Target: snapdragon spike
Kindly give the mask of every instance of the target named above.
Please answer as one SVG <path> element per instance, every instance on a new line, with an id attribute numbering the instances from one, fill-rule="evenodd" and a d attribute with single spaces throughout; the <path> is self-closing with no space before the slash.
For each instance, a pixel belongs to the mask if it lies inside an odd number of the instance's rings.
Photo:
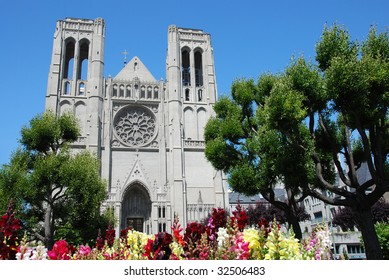
<path id="1" fill-rule="evenodd" d="M 18 248 L 17 244 L 18 242 L 18 232 L 21 227 L 21 223 L 19 219 L 15 219 L 14 215 L 13 206 L 13 201 L 11 200 L 8 207 L 7 212 L 0 219 L 0 259 L 7 260 L 16 260 L 16 255 Z"/>

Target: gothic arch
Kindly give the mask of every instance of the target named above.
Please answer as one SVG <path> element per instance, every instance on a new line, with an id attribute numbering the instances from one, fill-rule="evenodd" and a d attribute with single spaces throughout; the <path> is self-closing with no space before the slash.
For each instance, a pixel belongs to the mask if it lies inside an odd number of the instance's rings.
<path id="1" fill-rule="evenodd" d="M 195 83 L 196 87 L 202 87 L 203 85 L 203 50 L 200 48 L 196 48 L 194 51 L 194 57 L 195 75 Z"/>
<path id="2" fill-rule="evenodd" d="M 60 115 L 61 115 L 65 113 L 73 113 L 73 109 L 71 104 L 68 100 L 64 100 L 60 102 Z"/>
<path id="3" fill-rule="evenodd" d="M 87 80 L 88 73 L 89 55 L 89 48 L 90 44 L 89 40 L 85 39 L 81 39 L 83 40 L 80 40 L 78 48 L 79 48 L 79 57 L 77 75 L 77 79 L 86 80 Z"/>
<path id="4" fill-rule="evenodd" d="M 75 44 L 76 42 L 74 38 L 70 37 L 65 40 L 65 45 L 64 64 L 64 70 L 63 75 L 64 73 L 64 79 L 72 80 L 73 76 L 74 61 L 75 55 Z"/>
<path id="5" fill-rule="evenodd" d="M 87 114 L 86 111 L 86 106 L 84 102 L 82 101 L 80 101 L 75 104 L 75 115 L 78 120 L 79 120 L 81 132 L 81 135 L 85 135 L 85 127 Z"/>
<path id="6" fill-rule="evenodd" d="M 191 52 L 190 48 L 186 47 L 183 47 L 181 50 L 181 64 L 182 78 L 182 82 L 184 86 L 190 86 L 191 84 L 191 73 L 190 64 L 191 66 L 190 57 L 190 52 Z"/>
<path id="7" fill-rule="evenodd" d="M 204 128 L 206 124 L 207 120 L 207 116 L 206 109 L 202 107 L 200 107 L 197 111 L 197 123 L 198 139 L 200 140 L 204 140 Z"/>
<path id="8" fill-rule="evenodd" d="M 184 110 L 184 121 L 185 127 L 184 125 L 185 137 L 187 139 L 196 139 L 196 126 L 194 114 L 193 109 L 190 107 L 186 107 Z"/>
<path id="9" fill-rule="evenodd" d="M 124 229 L 130 227 L 138 231 L 150 233 L 151 217 L 152 203 L 150 195 L 148 188 L 138 181 L 135 181 L 130 184 L 126 188 L 122 195 L 121 204 L 121 210 L 120 229 Z"/>

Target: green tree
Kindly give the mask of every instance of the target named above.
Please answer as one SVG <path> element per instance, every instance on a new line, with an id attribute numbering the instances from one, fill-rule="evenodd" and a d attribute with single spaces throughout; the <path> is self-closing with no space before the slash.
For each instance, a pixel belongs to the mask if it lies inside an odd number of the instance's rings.
<path id="1" fill-rule="evenodd" d="M 359 43 L 352 41 L 347 31 L 342 27 L 335 25 L 330 28 L 325 28 L 321 39 L 316 46 L 316 58 L 325 86 L 325 98 L 318 110 L 313 110 L 317 112 L 316 132 L 310 129 L 316 148 L 324 149 L 331 154 L 342 184 L 335 185 L 327 181 L 321 174 L 322 159 L 316 152 L 312 154 L 320 184 L 327 192 L 320 192 L 315 188 L 310 188 L 310 194 L 330 204 L 350 207 L 361 231 L 368 259 L 382 259 L 382 253 L 374 227 L 374 221 L 371 208 L 389 189 L 388 173 L 389 131 L 388 115 L 389 95 L 389 37 L 387 31 L 378 34 L 376 28 L 372 27 L 369 32 L 366 40 Z M 364 161 L 367 165 L 370 179 L 364 180 L 357 176 Z"/>
<path id="2" fill-rule="evenodd" d="M 385 260 L 389 260 L 389 223 L 387 222 L 379 222 L 375 224 L 375 227 L 377 234 L 381 247 L 383 255 L 383 259 Z"/>
<path id="3" fill-rule="evenodd" d="M 228 174 L 228 182 L 234 191 L 248 195 L 253 195 L 259 193 L 270 203 L 284 212 L 289 225 L 293 230 L 297 238 L 303 238 L 299 223 L 298 212 L 299 207 L 298 202 L 305 197 L 300 188 L 314 181 L 314 166 L 307 163 L 310 159 L 305 152 L 303 144 L 295 144 L 296 132 L 305 142 L 310 141 L 308 129 L 301 124 L 305 116 L 305 111 L 303 107 L 303 95 L 295 96 L 291 87 L 290 78 L 283 76 L 275 76 L 267 74 L 260 76 L 257 84 L 251 79 L 234 81 L 231 88 L 232 98 L 223 97 L 214 105 L 216 116 L 209 120 L 205 128 L 205 140 L 206 144 L 205 155 L 214 167 Z M 287 201 L 280 201 L 275 195 L 274 188 L 280 183 L 284 184 L 287 195 Z"/>
<path id="4" fill-rule="evenodd" d="M 366 40 L 360 43 L 352 41 L 347 31 L 342 27 L 335 25 L 330 28 L 325 28 L 321 39 L 316 46 L 316 55 L 317 65 L 306 61 L 303 57 L 293 60 L 283 73 L 277 75 L 263 74 L 256 85 L 252 80 L 240 80 L 233 83 L 232 90 L 232 99 L 225 97 L 215 104 L 216 116 L 207 123 L 205 136 L 207 159 L 218 169 L 226 171 L 231 186 L 236 191 L 251 194 L 259 192 L 271 202 L 272 188 L 278 180 L 283 183 L 288 193 L 289 203 L 286 207 L 293 210 L 296 197 L 298 201 L 308 195 L 313 196 L 329 204 L 350 207 L 361 231 L 368 259 L 382 259 L 382 253 L 374 227 L 371 208 L 389 189 L 389 166 L 388 162 L 389 136 L 388 106 L 389 102 L 389 37 L 387 31 L 378 34 L 376 28 L 372 27 Z M 364 161 L 368 167 L 369 179 L 361 179 L 358 174 Z M 339 182 L 334 179 L 335 172 L 339 178 Z"/>
<path id="5" fill-rule="evenodd" d="M 12 157 L 9 165 L 4 165 L 1 171 L 0 192 L 6 193 L 19 203 L 17 207 L 23 220 L 25 228 L 33 235 L 44 242 L 49 249 L 53 246 L 56 237 L 69 237 L 76 242 L 86 242 L 96 236 L 99 224 L 103 222 L 100 212 L 100 207 L 106 196 L 105 183 L 99 175 L 99 161 L 87 151 L 71 153 L 69 145 L 79 137 L 79 127 L 76 119 L 68 113 L 58 117 L 50 111 L 33 118 L 28 126 L 22 128 L 20 141 L 22 146 Z"/>

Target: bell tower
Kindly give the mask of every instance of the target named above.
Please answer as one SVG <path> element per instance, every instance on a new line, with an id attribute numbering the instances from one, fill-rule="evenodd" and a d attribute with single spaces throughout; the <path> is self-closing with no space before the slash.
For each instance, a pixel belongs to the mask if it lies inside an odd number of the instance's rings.
<path id="1" fill-rule="evenodd" d="M 210 163 L 206 160 L 204 153 L 205 146 L 204 137 L 204 128 L 209 118 L 214 114 L 213 107 L 217 98 L 217 90 L 214 65 L 213 49 L 210 35 L 198 29 L 181 28 L 171 24 L 168 31 L 168 46 L 166 66 L 167 80 L 167 98 L 169 108 L 167 114 L 169 133 L 168 143 L 169 149 L 168 159 L 170 171 L 169 181 L 173 189 L 171 198 L 175 206 L 182 205 L 182 209 L 174 209 L 180 217 L 184 217 L 184 223 L 202 219 L 215 207 L 225 208 L 228 203 L 223 174 L 214 170 Z"/>
<path id="2" fill-rule="evenodd" d="M 52 57 L 48 79 L 48 84 L 46 98 L 46 110 L 51 110 L 59 114 L 66 112 L 70 112 L 76 115 L 80 122 L 81 128 L 81 135 L 76 145 L 92 150 L 99 156 L 100 152 L 101 124 L 103 103 L 104 87 L 103 66 L 104 68 L 104 50 L 105 24 L 103 19 L 99 18 L 95 20 L 67 18 L 66 19 L 57 21 L 56 29 L 54 35 Z"/>

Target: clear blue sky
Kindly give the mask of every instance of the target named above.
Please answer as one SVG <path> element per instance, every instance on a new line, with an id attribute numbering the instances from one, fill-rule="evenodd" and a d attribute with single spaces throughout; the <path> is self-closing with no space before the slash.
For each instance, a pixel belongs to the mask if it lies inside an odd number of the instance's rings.
<path id="1" fill-rule="evenodd" d="M 264 1 L 258 0 L 223 1 L 201 0 L 192 1 L 172 0 L 157 1 L 141 0 L 134 1 L 130 0 L 91 1 L 57 0 L 14 0 L 3 2 L 0 7 L 0 20 L 2 28 L 0 35 L 0 90 L 1 94 L 0 113 L 0 165 L 8 163 L 11 153 L 17 148 L 22 126 L 27 125 L 30 119 L 44 110 L 46 88 L 56 21 L 68 17 L 75 17 L 93 19 L 101 16 L 106 22 L 105 61 L 105 76 L 118 74 L 123 65 L 123 49 L 128 51 L 128 59 L 138 55 L 156 79 L 165 78 L 165 62 L 167 43 L 167 27 L 172 24 L 182 27 L 202 29 L 211 34 L 214 50 L 216 76 L 219 94 L 228 94 L 232 80 L 242 77 L 257 78 L 261 73 L 270 72 L 276 73 L 282 71 L 288 64 L 292 55 L 301 55 L 314 60 L 315 50 L 315 43 L 319 40 L 324 26 L 336 23 L 344 25 L 354 40 L 364 40 L 371 25 L 376 25 L 380 31 L 389 26 L 389 1 L 385 0 L 354 1 L 348 0 L 305 1 L 289 0 Z"/>

